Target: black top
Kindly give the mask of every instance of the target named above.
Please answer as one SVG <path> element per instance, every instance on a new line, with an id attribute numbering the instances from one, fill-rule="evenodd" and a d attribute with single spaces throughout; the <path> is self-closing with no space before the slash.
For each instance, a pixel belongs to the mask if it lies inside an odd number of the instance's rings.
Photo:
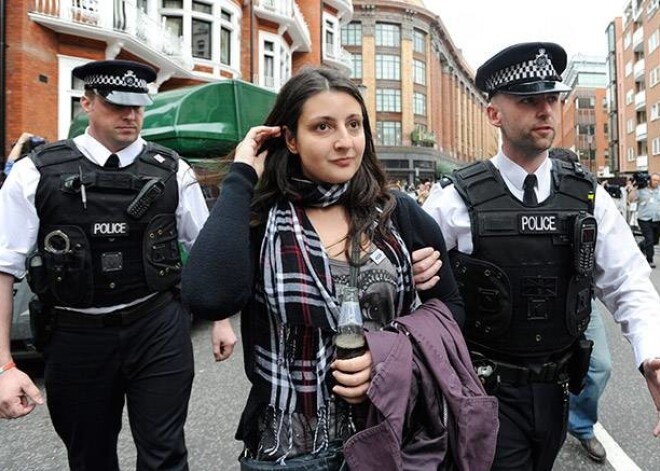
<path id="1" fill-rule="evenodd" d="M 225 319 L 244 309 L 253 296 L 255 275 L 264 233 L 264 226 L 249 227 L 250 204 L 258 178 L 254 168 L 244 163 L 234 163 L 223 183 L 221 194 L 206 223 L 192 248 L 182 275 L 182 293 L 184 301 L 196 316 L 212 320 Z M 409 251 L 431 246 L 440 251 L 443 264 L 439 272 L 440 280 L 433 288 L 418 293 L 423 301 L 432 298 L 439 298 L 449 307 L 458 323 L 462 326 L 465 316 L 463 303 L 451 269 L 443 236 L 438 225 L 413 199 L 401 192 L 394 192 L 398 204 L 392 218 Z"/>

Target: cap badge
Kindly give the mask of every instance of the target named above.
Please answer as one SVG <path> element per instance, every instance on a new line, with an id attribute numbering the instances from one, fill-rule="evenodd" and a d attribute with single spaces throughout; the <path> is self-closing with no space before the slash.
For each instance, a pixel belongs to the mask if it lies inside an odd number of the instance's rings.
<path id="1" fill-rule="evenodd" d="M 546 53 L 546 50 L 543 48 L 539 48 L 539 52 L 536 56 L 535 61 L 535 65 L 539 68 L 544 68 L 548 66 L 550 62 L 550 60 Z"/>
<path id="2" fill-rule="evenodd" d="M 132 70 L 128 70 L 124 75 L 122 79 L 124 83 L 128 86 L 137 86 L 138 80 L 138 79 L 135 74 Z"/>

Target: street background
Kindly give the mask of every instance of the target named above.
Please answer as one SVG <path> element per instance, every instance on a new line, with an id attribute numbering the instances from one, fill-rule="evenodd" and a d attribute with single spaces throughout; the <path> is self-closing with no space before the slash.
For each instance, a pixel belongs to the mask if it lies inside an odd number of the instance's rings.
<path id="1" fill-rule="evenodd" d="M 240 341 L 232 358 L 217 364 L 212 357 L 210 341 L 210 323 L 199 321 L 194 323 L 192 335 L 195 353 L 196 373 L 186 429 L 190 470 L 217 471 L 238 469 L 237 457 L 242 447 L 233 437 L 237 422 L 247 397 L 248 385 L 242 366 L 242 349 Z M 611 316 L 604 316 L 613 363 L 613 373 L 601 401 L 600 422 L 629 458 L 642 470 L 660 470 L 660 442 L 652 436 L 652 430 L 658 417 L 651 400 L 644 380 L 635 367 L 631 350 Z M 47 407 L 43 405 L 21 420 L 0 420 L 0 470 L 5 471 L 59 471 L 67 469 L 66 453 L 50 422 Z M 575 439 L 568 437 L 554 469 L 559 471 L 606 470 L 624 469 L 630 471 L 636 469 L 629 466 L 613 467 L 609 462 L 599 466 L 588 459 Z M 135 469 L 135 452 L 126 416 L 120 439 L 119 451 L 121 469 L 126 470 Z M 33 376 L 39 386 L 43 386 L 43 371 L 39 362 L 24 362 L 20 365 Z M 660 270 L 654 270 L 652 276 L 656 288 L 660 287 Z M 237 334 L 241 331 L 235 317 L 232 321 Z"/>

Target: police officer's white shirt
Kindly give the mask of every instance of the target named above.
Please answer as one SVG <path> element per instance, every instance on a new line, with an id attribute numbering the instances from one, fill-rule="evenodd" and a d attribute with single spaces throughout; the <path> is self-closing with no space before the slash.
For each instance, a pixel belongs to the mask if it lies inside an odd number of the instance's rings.
<path id="1" fill-rule="evenodd" d="M 595 199 L 594 216 L 598 224 L 598 235 L 595 252 L 596 265 L 595 274 L 595 291 L 598 298 L 605 304 L 621 327 L 623 334 L 632 344 L 637 366 L 649 358 L 660 357 L 660 297 L 649 278 L 651 269 L 636 244 L 631 231 L 606 190 L 598 184 Z M 464 202 L 451 184 L 442 191 L 432 191 L 423 207 L 440 225 L 448 250 L 455 248 L 464 253 L 471 254 L 473 249 L 469 215 Z M 500 152 L 490 160 L 499 171 L 510 192 L 519 200 L 523 200 L 523 181 L 528 172 Z M 536 190 L 539 204 L 549 197 L 551 192 L 551 162 L 548 157 L 535 172 L 538 183 Z"/>
<path id="2" fill-rule="evenodd" d="M 23 158 L 14 165 L 0 192 L 0 271 L 21 278 L 25 276 L 25 259 L 36 245 L 40 221 L 35 208 L 35 195 L 40 178 L 40 174 L 30 158 Z M 176 214 L 177 226 L 179 240 L 187 250 L 191 248 L 208 215 L 208 211 L 205 200 L 192 170 L 186 162 L 180 159 L 177 175 L 179 198 Z M 87 129 L 85 134 L 74 138 L 74 143 L 88 159 L 102 167 L 112 152 L 90 135 Z M 140 136 L 134 143 L 115 153 L 119 158 L 121 168 L 131 164 L 143 149 L 145 142 Z M 104 313 L 141 302 L 144 298 L 127 304 L 100 308 L 76 309 L 81 312 Z"/>

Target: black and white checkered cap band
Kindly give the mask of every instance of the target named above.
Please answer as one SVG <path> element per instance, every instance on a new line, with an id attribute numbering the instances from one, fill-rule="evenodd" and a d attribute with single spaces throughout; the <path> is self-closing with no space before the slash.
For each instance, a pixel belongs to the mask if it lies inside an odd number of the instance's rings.
<path id="1" fill-rule="evenodd" d="M 133 71 L 129 70 L 123 76 L 102 74 L 86 76 L 84 80 L 85 84 L 90 88 L 119 88 L 128 90 L 133 89 L 137 92 L 148 92 L 147 83 L 145 79 L 141 79 L 136 76 Z"/>
<path id="2" fill-rule="evenodd" d="M 496 72 L 484 82 L 489 91 L 493 91 L 506 84 L 514 82 L 519 83 L 533 81 L 531 79 L 537 79 L 541 80 L 552 77 L 557 77 L 557 74 L 550 60 L 540 61 L 536 58 L 507 67 Z"/>

